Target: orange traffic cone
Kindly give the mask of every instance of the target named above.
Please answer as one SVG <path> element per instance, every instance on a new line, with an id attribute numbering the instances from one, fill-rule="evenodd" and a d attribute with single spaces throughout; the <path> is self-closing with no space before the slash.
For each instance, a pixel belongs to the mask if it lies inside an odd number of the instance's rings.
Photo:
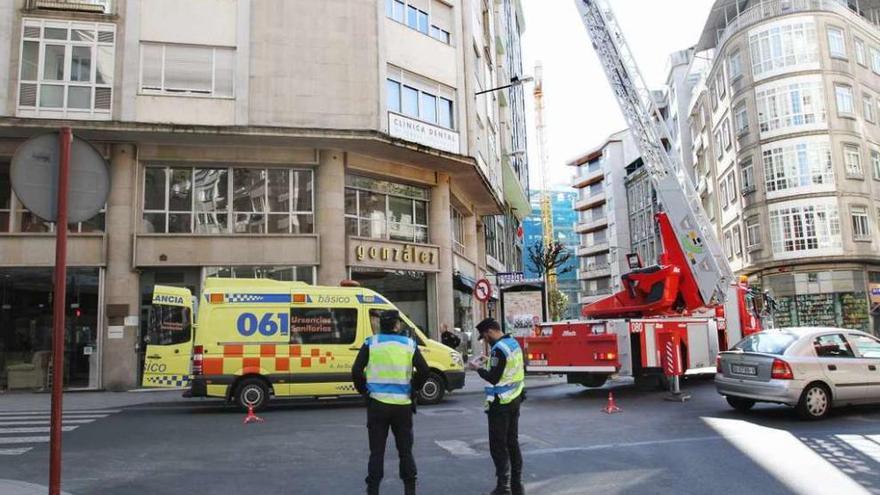
<path id="1" fill-rule="evenodd" d="M 254 422 L 261 423 L 265 420 L 259 417 L 254 414 L 253 406 L 248 404 L 248 411 L 246 416 L 244 420 L 244 424 L 248 424 Z"/>
<path id="2" fill-rule="evenodd" d="M 601 410 L 608 414 L 612 414 L 621 412 L 621 409 L 617 406 L 614 398 L 612 392 L 609 392 L 607 405 Z"/>

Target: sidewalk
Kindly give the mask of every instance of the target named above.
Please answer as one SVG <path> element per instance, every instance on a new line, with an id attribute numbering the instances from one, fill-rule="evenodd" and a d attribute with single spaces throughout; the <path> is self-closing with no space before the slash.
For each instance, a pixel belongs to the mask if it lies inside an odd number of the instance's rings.
<path id="1" fill-rule="evenodd" d="M 201 399 L 183 399 L 181 390 L 137 390 L 126 392 L 89 391 L 85 392 L 65 392 L 63 400 L 64 410 L 90 410 L 113 409 L 152 404 L 166 404 L 170 403 L 193 404 Z M 0 392 L 0 412 L 49 411 L 51 403 L 51 395 L 47 392 Z M 526 376 L 526 389 L 542 388 L 566 383 L 565 377 L 555 375 L 545 376 Z M 453 392 L 457 394 L 482 394 L 486 384 L 476 372 L 468 371 L 466 375 L 465 388 Z"/>

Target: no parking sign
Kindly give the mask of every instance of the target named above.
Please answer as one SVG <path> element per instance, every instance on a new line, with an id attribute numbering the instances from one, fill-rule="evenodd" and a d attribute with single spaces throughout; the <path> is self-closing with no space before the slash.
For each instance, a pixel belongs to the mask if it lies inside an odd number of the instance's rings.
<path id="1" fill-rule="evenodd" d="M 487 279 L 480 279 L 476 284 L 474 290 L 474 294 L 477 300 L 481 302 L 485 302 L 490 299 L 492 295 L 492 291 L 490 283 Z"/>

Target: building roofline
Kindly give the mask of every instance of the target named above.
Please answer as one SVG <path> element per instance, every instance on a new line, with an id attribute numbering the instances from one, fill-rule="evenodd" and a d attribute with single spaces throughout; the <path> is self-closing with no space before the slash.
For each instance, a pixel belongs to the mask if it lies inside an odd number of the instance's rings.
<path id="1" fill-rule="evenodd" d="M 565 162 L 567 166 L 579 166 L 595 159 L 601 156 L 605 148 L 610 144 L 614 142 L 622 142 L 626 134 L 629 133 L 629 129 L 625 128 L 612 134 L 602 142 L 602 144 L 593 148 L 589 151 Z"/>

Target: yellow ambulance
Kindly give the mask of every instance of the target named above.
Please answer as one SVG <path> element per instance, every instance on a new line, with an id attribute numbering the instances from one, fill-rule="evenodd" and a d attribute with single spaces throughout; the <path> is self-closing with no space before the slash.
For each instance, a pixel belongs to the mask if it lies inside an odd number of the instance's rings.
<path id="1" fill-rule="evenodd" d="M 271 397 L 321 398 L 357 395 L 350 371 L 356 356 L 365 339 L 378 331 L 379 316 L 383 311 L 397 308 L 377 292 L 348 283 L 335 287 L 260 279 L 231 279 L 207 278 L 201 299 L 196 304 L 188 289 L 155 285 L 147 329 L 143 387 L 186 388 L 185 397 L 221 397 L 244 408 L 250 405 L 257 410 L 265 406 Z M 420 403 L 440 403 L 446 392 L 464 387 L 464 371 L 461 353 L 428 338 L 401 311 L 400 315 L 403 331 L 417 342 L 432 372 L 419 392 Z"/>

